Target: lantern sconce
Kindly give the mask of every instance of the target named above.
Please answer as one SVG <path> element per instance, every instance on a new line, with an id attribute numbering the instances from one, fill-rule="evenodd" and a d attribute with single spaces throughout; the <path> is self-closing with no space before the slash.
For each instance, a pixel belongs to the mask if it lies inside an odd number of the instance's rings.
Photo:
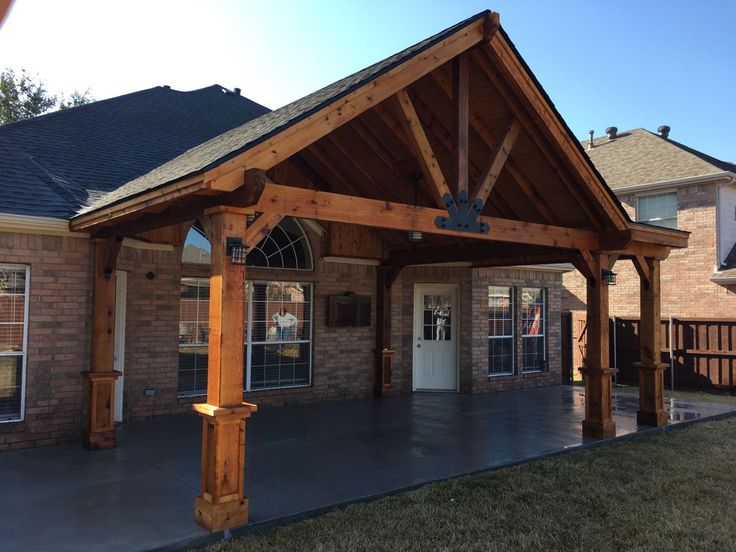
<path id="1" fill-rule="evenodd" d="M 618 275 L 609 269 L 603 269 L 602 272 L 603 281 L 609 286 L 616 286 L 616 276 Z"/>
<path id="2" fill-rule="evenodd" d="M 244 244 L 242 238 L 238 237 L 227 237 L 226 244 L 227 248 L 226 250 L 232 264 L 242 265 L 246 265 L 246 260 L 247 248 Z"/>
<path id="3" fill-rule="evenodd" d="M 423 233 L 419 231 L 409 231 L 408 233 L 408 237 L 410 241 L 418 242 L 423 240 Z"/>

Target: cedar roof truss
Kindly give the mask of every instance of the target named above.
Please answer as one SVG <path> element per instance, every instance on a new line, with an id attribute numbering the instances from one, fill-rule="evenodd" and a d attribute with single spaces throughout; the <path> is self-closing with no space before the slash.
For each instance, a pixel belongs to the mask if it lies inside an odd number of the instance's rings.
<path id="1" fill-rule="evenodd" d="M 616 434 L 611 412 L 611 369 L 608 365 L 608 297 L 604 274 L 619 260 L 632 259 L 642 279 L 642 346 L 640 423 L 664 424 L 662 367 L 659 350 L 659 264 L 673 248 L 687 247 L 688 233 L 631 223 L 501 28 L 497 14 L 488 12 L 427 48 L 262 141 L 201 172 L 72 220 L 72 229 L 110 240 L 122 236 L 150 237 L 162 227 L 180 224 L 208 213 L 222 228 L 223 220 L 248 214 L 257 216 L 243 240 L 252 246 L 284 216 L 316 220 L 336 228 L 353 225 L 371 229 L 382 244 L 379 255 L 377 350 L 390 351 L 390 309 L 388 288 L 403 265 L 468 261 L 474 266 L 504 266 L 572 262 L 588 281 L 588 350 L 585 364 L 586 406 L 583 434 L 600 438 Z M 386 391 L 386 365 L 391 355 L 378 360 L 376 392 Z M 217 418 L 217 408 L 240 408 L 208 396 L 208 405 L 199 412 Z M 217 512 L 197 517 L 204 526 L 217 528 Z M 365 257 L 361 250 L 340 250 L 331 255 Z M 407 232 L 421 232 L 425 238 L 418 243 L 407 240 Z M 206 437 L 217 431 L 216 423 L 205 420 Z M 223 461 L 214 456 L 208 460 L 213 470 Z M 238 386 L 243 372 L 231 378 Z M 205 499 L 216 491 L 202 489 Z"/>

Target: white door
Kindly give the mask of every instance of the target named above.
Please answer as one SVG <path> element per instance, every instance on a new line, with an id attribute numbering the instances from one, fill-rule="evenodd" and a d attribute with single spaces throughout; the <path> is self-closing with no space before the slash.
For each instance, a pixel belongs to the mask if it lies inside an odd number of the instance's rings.
<path id="1" fill-rule="evenodd" d="M 126 306 L 127 272 L 118 270 L 116 274 L 115 326 L 114 351 L 114 362 L 113 369 L 122 373 L 124 372 L 125 334 Z M 124 377 L 122 374 L 116 381 L 114 405 L 114 422 L 123 422 L 123 401 Z"/>
<path id="2" fill-rule="evenodd" d="M 415 285 L 414 309 L 413 356 L 413 390 L 457 391 L 458 384 L 457 361 L 458 353 L 457 286 L 439 284 Z"/>

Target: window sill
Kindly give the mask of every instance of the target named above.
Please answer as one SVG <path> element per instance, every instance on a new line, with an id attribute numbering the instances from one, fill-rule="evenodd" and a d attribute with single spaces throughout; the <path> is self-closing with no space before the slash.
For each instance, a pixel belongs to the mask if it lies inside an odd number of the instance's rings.
<path id="1" fill-rule="evenodd" d="M 515 374 L 512 372 L 508 373 L 503 373 L 489 374 L 487 375 L 488 379 L 492 379 L 504 377 L 513 377 Z"/>

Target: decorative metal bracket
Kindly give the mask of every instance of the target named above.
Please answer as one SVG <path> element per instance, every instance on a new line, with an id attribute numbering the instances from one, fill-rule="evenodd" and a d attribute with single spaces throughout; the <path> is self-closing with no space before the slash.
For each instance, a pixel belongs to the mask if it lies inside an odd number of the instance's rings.
<path id="1" fill-rule="evenodd" d="M 471 233 L 480 233 L 485 234 L 489 232 L 489 224 L 478 221 L 484 204 L 477 198 L 474 200 L 472 205 L 468 205 L 468 193 L 464 190 L 459 193 L 459 205 L 456 204 L 454 199 L 451 194 L 447 193 L 443 195 L 443 200 L 447 208 L 449 217 L 441 216 L 436 217 L 435 223 L 438 228 L 454 230 Z"/>

